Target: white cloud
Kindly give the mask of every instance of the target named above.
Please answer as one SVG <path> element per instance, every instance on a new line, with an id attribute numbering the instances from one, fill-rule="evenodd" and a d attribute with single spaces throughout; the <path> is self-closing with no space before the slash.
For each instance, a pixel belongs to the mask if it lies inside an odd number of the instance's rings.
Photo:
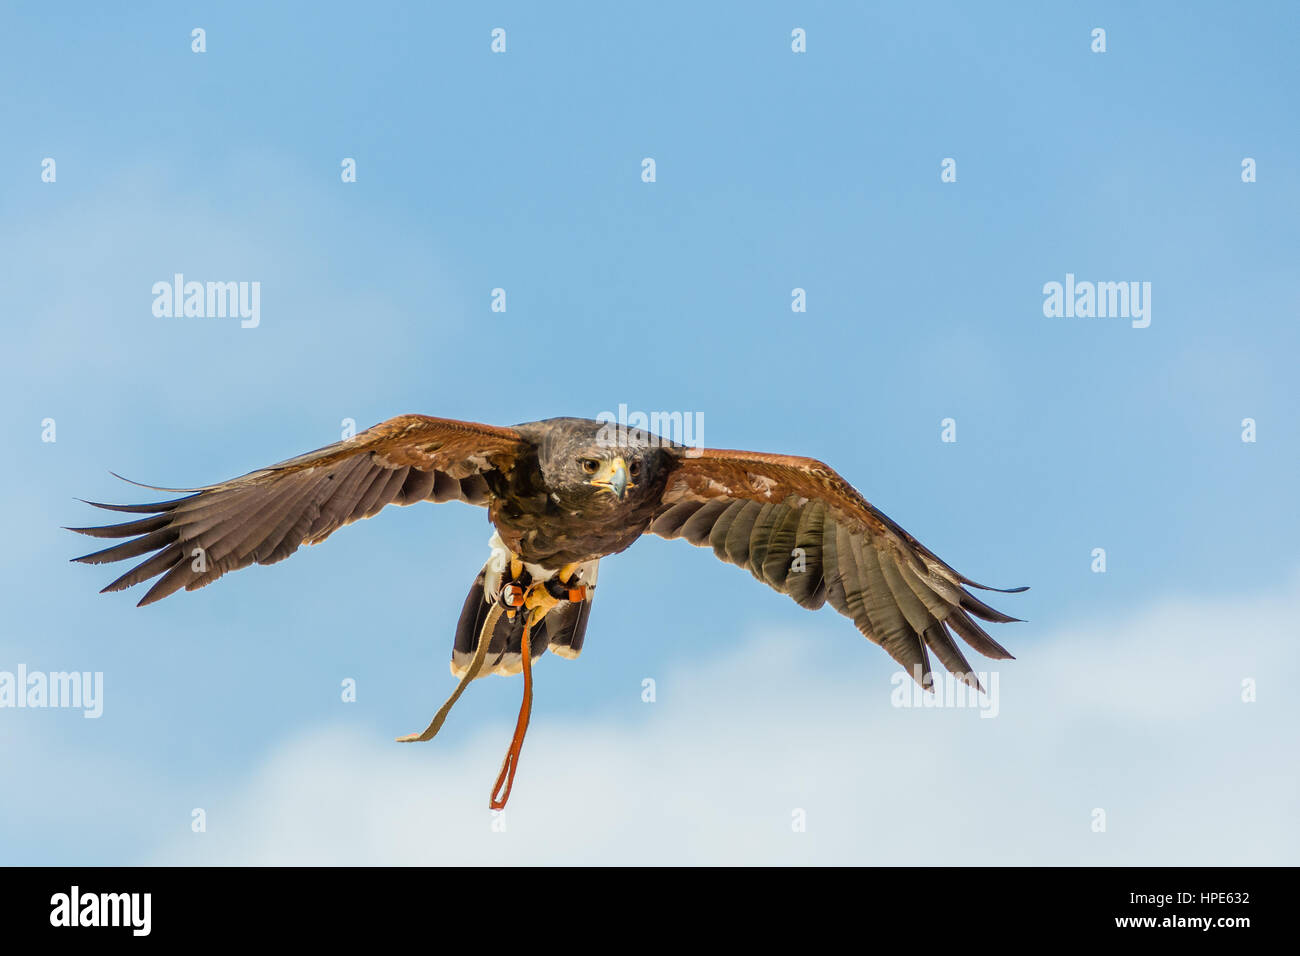
<path id="1" fill-rule="evenodd" d="M 155 862 L 286 864 L 720 863 L 1293 864 L 1298 860 L 1295 678 L 1300 667 L 1294 625 L 1300 605 L 1299 581 L 1276 594 L 1229 601 L 1169 601 L 1113 623 L 1065 627 L 1048 639 L 1022 625 L 1015 641 L 1022 658 L 1001 667 L 1001 716 L 982 720 L 976 711 L 894 709 L 878 671 L 869 686 L 834 668 L 798 634 L 766 635 L 738 654 L 659 681 L 659 702 L 645 705 L 639 726 L 601 714 L 566 724 L 533 722 L 503 833 L 492 832 L 486 802 L 513 719 L 471 733 L 453 717 L 439 740 L 423 746 L 386 743 L 383 731 L 330 728 L 286 743 L 209 811 L 209 831 L 161 847 Z M 1242 703 L 1240 685 L 1246 677 L 1259 681 L 1259 703 Z M 1099 807 L 1107 813 L 1107 833 L 1090 832 L 1091 812 Z M 807 812 L 807 832 L 792 832 L 794 809 Z"/>

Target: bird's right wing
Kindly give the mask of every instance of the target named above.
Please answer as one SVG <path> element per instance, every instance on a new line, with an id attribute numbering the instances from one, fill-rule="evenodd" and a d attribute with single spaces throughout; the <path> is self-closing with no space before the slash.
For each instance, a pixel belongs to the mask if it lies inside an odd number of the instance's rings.
<path id="1" fill-rule="evenodd" d="M 143 607 L 184 588 L 192 591 L 248 564 L 272 564 L 293 554 L 301 544 L 321 542 L 339 527 L 373 515 L 387 504 L 405 505 L 422 500 L 485 503 L 489 491 L 485 476 L 494 471 L 507 471 L 529 444 L 515 429 L 416 415 L 401 415 L 337 443 L 223 483 L 192 489 L 155 489 L 193 492 L 185 497 L 143 505 L 90 504 L 110 510 L 150 516 L 118 525 L 68 529 L 95 537 L 133 539 L 73 560 L 97 564 L 150 555 L 103 590 L 118 591 L 162 574 L 138 604 Z"/>

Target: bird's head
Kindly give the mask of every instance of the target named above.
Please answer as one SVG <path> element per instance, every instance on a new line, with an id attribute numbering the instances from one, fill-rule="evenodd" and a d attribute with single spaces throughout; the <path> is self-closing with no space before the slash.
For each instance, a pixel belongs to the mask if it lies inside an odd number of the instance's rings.
<path id="1" fill-rule="evenodd" d="M 645 503 L 659 500 L 671 463 L 668 451 L 644 439 L 643 435 L 618 435 L 596 427 L 599 423 L 574 421 L 555 426 L 539 447 L 539 463 L 545 483 L 554 500 L 564 509 L 575 511 L 605 510 L 610 511 L 633 511 Z"/>

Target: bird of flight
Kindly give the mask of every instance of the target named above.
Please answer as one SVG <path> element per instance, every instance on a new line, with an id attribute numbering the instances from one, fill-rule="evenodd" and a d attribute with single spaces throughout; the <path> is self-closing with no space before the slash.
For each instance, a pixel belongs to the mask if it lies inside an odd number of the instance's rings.
<path id="1" fill-rule="evenodd" d="M 486 507 L 492 525 L 491 554 L 470 590 L 457 625 L 450 668 L 461 681 L 425 731 L 399 741 L 431 740 L 469 682 L 486 674 L 524 674 L 524 697 L 512 741 L 489 801 L 494 810 L 506 806 L 531 710 L 533 660 L 547 650 L 571 660 L 581 652 L 602 558 L 623 551 L 646 532 L 711 547 L 718 558 L 749 570 L 758 580 L 813 610 L 828 602 L 928 688 L 931 681 L 929 651 L 966 683 L 979 686 L 954 636 L 990 659 L 1012 658 L 976 621 L 1017 621 L 990 607 L 968 589 L 990 590 L 955 571 L 872 505 L 830 467 L 811 458 L 737 451 L 686 448 L 642 432 L 591 420 L 560 417 L 509 428 L 416 415 L 394 417 L 345 440 L 225 482 L 198 488 L 157 490 L 188 493 L 172 500 L 136 505 L 88 504 L 144 517 L 113 525 L 70 529 L 97 538 L 130 538 L 126 542 L 73 560 L 93 564 L 147 558 L 103 589 L 112 592 L 158 577 L 138 604 L 147 606 L 183 588 L 194 591 L 247 564 L 272 564 L 389 504 L 458 500 Z"/>

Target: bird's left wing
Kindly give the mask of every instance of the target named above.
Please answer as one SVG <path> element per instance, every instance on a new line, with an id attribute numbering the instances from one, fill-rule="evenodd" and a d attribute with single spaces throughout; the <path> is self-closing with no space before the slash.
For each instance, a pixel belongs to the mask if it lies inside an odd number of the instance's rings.
<path id="1" fill-rule="evenodd" d="M 924 684 L 930 683 L 929 648 L 950 671 L 978 687 L 972 669 L 953 638 L 953 632 L 986 657 L 1008 660 L 1012 655 L 984 631 L 973 618 L 1001 623 L 1016 620 L 991 608 L 967 590 L 967 586 L 989 590 L 958 573 L 872 505 L 830 467 L 815 459 L 739 451 L 707 449 L 678 457 L 649 533 L 711 547 L 719 559 L 749 569 L 755 578 L 809 608 L 819 608 L 827 601 Z"/>
<path id="2" fill-rule="evenodd" d="M 151 555 L 103 590 L 117 591 L 162 574 L 138 605 L 148 605 L 183 588 L 194 591 L 228 572 L 254 563 L 271 564 L 290 556 L 300 545 L 321 542 L 339 527 L 373 515 L 387 504 L 405 505 L 422 500 L 486 503 L 489 472 L 507 470 L 528 444 L 515 429 L 415 415 L 394 417 L 350 438 L 229 481 L 199 488 L 154 490 L 193 492 L 185 497 L 143 505 L 90 504 L 110 510 L 151 516 L 111 526 L 68 529 L 99 538 L 133 538 L 127 542 L 72 560 L 95 564 Z"/>

